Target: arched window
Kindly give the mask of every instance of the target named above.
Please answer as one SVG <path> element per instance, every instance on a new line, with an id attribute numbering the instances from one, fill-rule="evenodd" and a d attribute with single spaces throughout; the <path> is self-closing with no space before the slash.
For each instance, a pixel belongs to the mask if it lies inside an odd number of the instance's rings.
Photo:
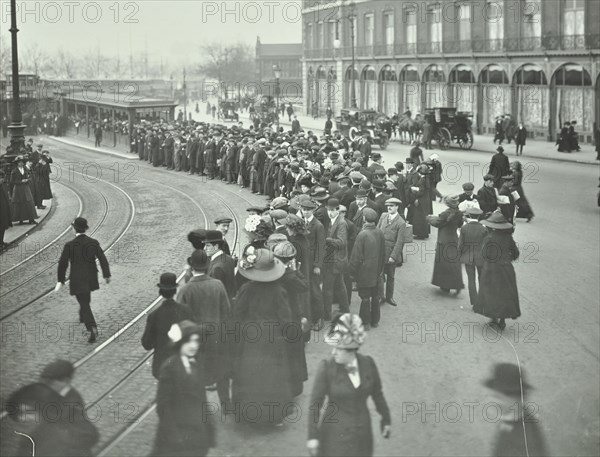
<path id="1" fill-rule="evenodd" d="M 381 97 L 379 106 L 379 110 L 389 116 L 391 116 L 398 113 L 398 78 L 396 72 L 390 65 L 387 65 L 382 68 L 379 75 L 379 79 L 381 83 Z"/>
<path id="2" fill-rule="evenodd" d="M 587 134 L 591 135 L 593 130 L 594 114 L 593 102 L 594 98 L 594 90 L 589 72 L 585 68 L 580 65 L 568 63 L 561 66 L 556 70 L 552 78 L 552 84 L 555 94 L 552 98 L 552 102 L 555 103 L 555 109 L 556 117 L 554 125 L 556 131 L 560 127 L 559 122 L 576 121 L 578 126 L 576 130 L 583 134 Z"/>
<path id="3" fill-rule="evenodd" d="M 495 120 L 498 116 L 511 112 L 511 89 L 508 76 L 504 68 L 495 64 L 491 64 L 486 67 L 480 72 L 479 79 L 481 86 L 480 96 L 482 100 L 482 107 L 483 111 L 482 122 L 484 131 L 493 132 L 495 128 Z"/>
<path id="4" fill-rule="evenodd" d="M 413 116 L 421 111 L 421 88 L 420 75 L 418 69 L 412 65 L 407 65 L 401 70 L 399 75 L 400 91 L 400 100 L 399 113 L 403 113 L 410 109 L 413 115 Z"/>
<path id="5" fill-rule="evenodd" d="M 542 68 L 534 64 L 526 64 L 518 68 L 513 77 L 513 82 L 516 88 L 517 114 L 520 120 L 532 127 L 533 132 L 537 130 L 538 135 L 546 136 L 548 132 L 548 122 L 550 118 L 549 105 L 549 90 L 546 76 Z"/>

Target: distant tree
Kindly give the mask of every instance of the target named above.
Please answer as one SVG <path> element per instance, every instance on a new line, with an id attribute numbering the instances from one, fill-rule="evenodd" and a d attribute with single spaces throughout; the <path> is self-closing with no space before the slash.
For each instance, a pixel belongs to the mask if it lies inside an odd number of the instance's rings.
<path id="1" fill-rule="evenodd" d="M 11 73 L 11 49 L 9 44 L 10 42 L 10 36 L 2 34 L 0 38 L 0 79 L 7 79 L 5 77 Z"/>
<path id="2" fill-rule="evenodd" d="M 57 53 L 56 58 L 56 63 L 57 77 L 60 79 L 75 79 L 78 75 L 78 64 L 72 54 L 67 50 L 60 48 Z"/>
<path id="3" fill-rule="evenodd" d="M 26 48 L 23 54 L 23 60 L 24 58 L 23 66 L 26 72 L 31 72 L 43 78 L 48 76 L 49 70 L 52 68 L 50 55 L 36 43 L 33 43 Z"/>
<path id="4" fill-rule="evenodd" d="M 239 95 L 240 86 L 252 81 L 254 77 L 254 64 L 255 58 L 253 48 L 242 43 L 229 46 L 225 46 L 220 43 L 216 42 L 201 46 L 202 61 L 198 67 L 198 72 L 208 78 L 216 79 L 224 92 L 231 88 L 238 90 Z"/>
<path id="5" fill-rule="evenodd" d="M 107 77 L 106 67 L 107 59 L 100 51 L 99 46 L 97 48 L 86 53 L 84 60 L 85 64 L 84 71 L 87 78 L 95 79 L 99 79 Z"/>

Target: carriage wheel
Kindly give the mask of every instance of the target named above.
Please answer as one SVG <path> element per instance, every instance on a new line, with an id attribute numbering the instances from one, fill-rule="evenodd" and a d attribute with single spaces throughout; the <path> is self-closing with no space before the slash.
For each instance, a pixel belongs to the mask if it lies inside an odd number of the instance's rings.
<path id="1" fill-rule="evenodd" d="M 450 132 L 447 128 L 444 127 L 439 130 L 438 137 L 438 143 L 440 147 L 442 150 L 446 150 L 450 145 L 452 141 L 452 136 Z"/>
<path id="2" fill-rule="evenodd" d="M 468 131 L 467 131 L 464 136 L 464 137 L 459 140 L 460 147 L 463 149 L 468 150 L 472 148 L 473 144 L 473 136 L 472 132 Z"/>
<path id="3" fill-rule="evenodd" d="M 359 133 L 357 128 L 353 126 L 349 130 L 349 137 L 351 141 L 354 141 L 358 135 L 358 133 Z"/>

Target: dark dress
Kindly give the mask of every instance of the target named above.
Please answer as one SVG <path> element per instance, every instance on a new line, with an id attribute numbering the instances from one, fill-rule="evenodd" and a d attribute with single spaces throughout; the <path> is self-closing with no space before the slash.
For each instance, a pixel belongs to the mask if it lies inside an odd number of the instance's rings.
<path id="1" fill-rule="evenodd" d="M 525 196 L 524 191 L 522 185 L 523 174 L 521 170 L 514 170 L 513 173 L 513 185 L 512 190 L 518 192 L 519 196 L 518 200 L 516 200 L 516 204 L 518 208 L 516 218 L 523 218 L 528 219 L 532 218 L 534 214 L 528 201 Z"/>
<path id="2" fill-rule="evenodd" d="M 304 292 L 298 293 L 297 298 L 296 298 L 301 308 L 304 317 L 311 321 L 310 296 L 310 275 L 311 271 L 310 264 L 310 254 L 311 256 L 308 240 L 305 235 L 296 235 L 288 236 L 289 241 L 293 244 L 297 251 L 296 256 L 297 268 L 304 278 L 307 284 L 307 288 Z"/>
<path id="3" fill-rule="evenodd" d="M 409 185 L 412 187 L 417 187 L 420 189 L 415 193 L 409 189 L 413 199 L 407 213 L 407 219 L 413 226 L 413 233 L 416 238 L 428 238 L 430 233 L 430 227 L 426 220 L 426 216 L 430 214 L 429 209 L 432 204 L 429 193 L 427 189 L 427 176 L 421 176 L 420 178 L 418 174 L 413 176 L 413 182 Z"/>
<path id="4" fill-rule="evenodd" d="M 449 290 L 451 289 L 460 290 L 464 287 L 460 258 L 460 254 L 458 250 L 458 240 L 457 229 L 463 225 L 462 213 L 457 209 L 448 208 L 438 216 L 430 218 L 430 224 L 438 229 L 438 234 L 432 284 L 441 288 Z"/>
<path id="5" fill-rule="evenodd" d="M 371 357 L 357 354 L 358 369 L 360 378 L 360 385 L 356 389 L 352 383 L 344 366 L 336 363 L 333 358 L 321 361 L 317 369 L 310 402 L 309 427 L 309 439 L 319 439 L 319 456 L 369 457 L 373 455 L 373 438 L 370 413 L 367 403 L 367 398 L 372 397 L 376 408 L 381 417 L 381 426 L 391 424 L 390 412 L 382 391 L 382 383 L 375 362 Z M 316 412 L 321 411 L 326 396 L 328 404 L 321 418 Z"/>
<path id="6" fill-rule="evenodd" d="M 521 316 L 516 278 L 512 262 L 519 257 L 519 251 L 509 230 L 493 230 L 485 240 L 482 247 L 482 255 L 484 259 L 484 264 L 480 282 L 479 299 L 478 304 L 474 308 L 475 312 L 490 318 L 510 318 L 515 319 Z"/>
<path id="7" fill-rule="evenodd" d="M 0 230 L 3 231 L 12 226 L 12 222 L 11 207 L 7 191 L 3 182 L 0 186 Z"/>
<path id="8" fill-rule="evenodd" d="M 292 313 L 287 293 L 280 281 L 268 283 L 250 281 L 241 286 L 235 301 L 234 320 L 241 332 L 238 341 L 234 363 L 234 373 L 232 391 L 233 402 L 238 404 L 243 413 L 241 419 L 250 423 L 279 423 L 286 415 L 296 413 L 292 407 L 293 387 L 291 383 L 292 375 L 292 365 L 289 357 L 290 345 L 286 337 L 289 328 L 293 328 Z"/>
<path id="9" fill-rule="evenodd" d="M 157 410 L 159 421 L 155 442 L 153 456 L 205 456 L 210 448 L 215 446 L 215 439 L 214 426 L 210 421 L 211 415 L 206 412 L 209 411 L 205 388 L 206 380 L 202 367 L 197 363 L 191 365 L 191 375 L 186 370 L 178 352 L 166 360 L 160 371 L 157 395 Z"/>
<path id="10" fill-rule="evenodd" d="M 50 185 L 50 174 L 51 170 L 49 164 L 43 164 L 39 163 L 34 166 L 33 171 L 34 179 L 36 187 L 37 200 L 41 203 L 44 200 L 51 199 L 53 198 Z"/>
<path id="11" fill-rule="evenodd" d="M 31 179 L 31 177 L 24 167 L 22 174 L 18 168 L 15 168 L 11 174 L 11 185 L 14 186 L 12 192 L 12 200 L 11 209 L 13 222 L 22 221 L 32 221 L 38 217 L 34 203 L 34 199 L 31 190 L 29 182 L 22 182 L 26 179 Z"/>

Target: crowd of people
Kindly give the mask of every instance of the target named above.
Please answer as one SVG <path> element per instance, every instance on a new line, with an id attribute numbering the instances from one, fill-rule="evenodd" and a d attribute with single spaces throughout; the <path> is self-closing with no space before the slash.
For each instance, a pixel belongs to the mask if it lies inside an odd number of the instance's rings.
<path id="1" fill-rule="evenodd" d="M 5 250 L 8 246 L 4 241 L 5 232 L 17 222 L 22 225 L 26 222 L 33 225 L 37 224 L 38 215 L 37 210 L 47 209 L 43 201 L 53 199 L 51 188 L 50 179 L 51 170 L 50 165 L 53 161 L 48 150 L 43 150 L 43 144 L 37 144 L 34 149 L 34 140 L 30 138 L 26 144 L 27 153 L 15 157 L 12 167 L 0 170 L 0 238 L 1 244 L 0 251 Z"/>
<path id="2" fill-rule="evenodd" d="M 385 302 L 393 307 L 404 305 L 395 295 L 395 275 L 404 263 L 404 244 L 429 238 L 432 225 L 438 229 L 432 283 L 446 294 L 463 290 L 462 268 L 465 264 L 470 301 L 473 311 L 490 319 L 490 325 L 502 332 L 506 319 L 517 319 L 521 314 L 515 273 L 512 263 L 520 255 L 513 238 L 517 218 L 532 219 L 533 213 L 524 194 L 520 162 L 510 163 L 500 145 L 477 193 L 473 183 L 463 183 L 463 194 L 442 196 L 435 186 L 441 181 L 443 166 L 437 153 L 425 158 L 418 144 L 406 160 L 386 169 L 381 154 L 372 150 L 368 132 L 352 142 L 338 132 L 318 137 L 311 132 L 245 128 L 240 123 L 229 127 L 192 122 L 169 124 L 137 124 L 131 151 L 154 165 L 236 185 L 268 198 L 268 205 L 248 208 L 244 227 L 250 242 L 234 255 L 225 238 L 232 220 L 225 217 L 215 219 L 213 228 L 192 230 L 187 237 L 192 246 L 184 282 L 178 286 L 175 273 L 162 273 L 157 287 L 164 300 L 148 317 L 141 343 L 146 350 L 154 350 L 152 373 L 158 379 L 157 408 L 159 423 L 152 455 L 206 455 L 216 444 L 214 409 L 209 415 L 206 389 L 217 391 L 221 413 L 252 425 L 279 427 L 300 406 L 296 401 L 309 377 L 313 377 L 306 447 L 311 455 L 373 456 L 374 442 L 367 400 L 371 397 L 381 418 L 381 434 L 385 439 L 391 435 L 391 416 L 375 361 L 357 352 L 369 334 L 379 327 Z M 326 343 L 332 347 L 332 355 L 311 374 L 306 362 L 305 347 L 313 332 L 320 332 L 328 324 Z M 512 388 L 521 380 L 511 364 L 486 385 L 499 389 Z M 434 216 L 433 202 L 439 197 L 448 209 Z M 336 422 L 327 422 L 328 406 L 336 408 Z M 358 313 L 352 313 L 352 298 L 355 292 L 360 299 Z M 86 220 L 73 223 L 85 232 Z M 94 443 L 91 432 L 84 442 Z M 103 277 L 111 278 L 107 265 Z M 90 343 L 97 341 L 91 329 Z M 513 418 L 515 428 L 522 417 Z"/>

